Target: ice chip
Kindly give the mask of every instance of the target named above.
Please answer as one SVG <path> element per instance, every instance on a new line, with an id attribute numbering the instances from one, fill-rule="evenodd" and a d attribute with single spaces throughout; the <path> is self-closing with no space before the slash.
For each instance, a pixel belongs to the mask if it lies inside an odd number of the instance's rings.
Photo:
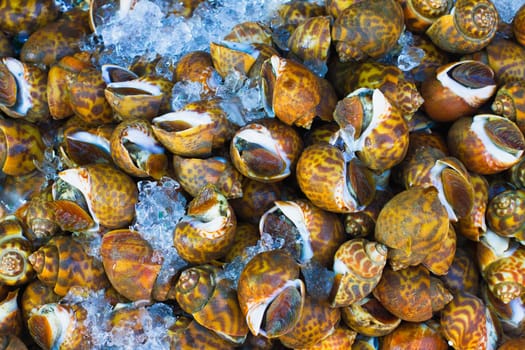
<path id="1" fill-rule="evenodd" d="M 525 0 L 494 0 L 492 1 L 498 12 L 500 16 L 501 21 L 507 23 L 511 23 L 515 15 L 520 7 L 525 4 Z"/>

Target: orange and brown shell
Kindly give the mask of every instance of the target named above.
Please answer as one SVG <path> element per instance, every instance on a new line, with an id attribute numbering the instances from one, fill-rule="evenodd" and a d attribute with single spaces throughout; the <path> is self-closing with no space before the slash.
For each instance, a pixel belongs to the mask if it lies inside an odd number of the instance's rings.
<path id="1" fill-rule="evenodd" d="M 440 17 L 427 29 L 426 33 L 437 46 L 446 51 L 457 54 L 466 54 L 481 50 L 491 42 L 497 32 L 499 21 L 499 15 L 496 8 L 490 0 L 457 0 L 451 12 Z"/>
<path id="2" fill-rule="evenodd" d="M 345 327 L 340 325 L 335 328 L 334 332 L 319 342 L 306 348 L 301 349 L 304 350 L 337 350 L 354 349 L 353 345 L 355 340 L 358 333 Z"/>
<path id="3" fill-rule="evenodd" d="M 264 182 L 273 182 L 282 181 L 292 173 L 298 158 L 303 148 L 302 140 L 297 131 L 292 127 L 276 119 L 268 118 L 264 118 L 245 125 L 235 133 L 230 143 L 230 156 L 235 167 L 241 174 L 251 179 Z"/>
<path id="4" fill-rule="evenodd" d="M 165 78 L 148 75 L 131 80 L 108 82 L 104 91 L 105 98 L 115 113 L 117 119 L 124 120 L 138 118 L 150 120 L 159 115 L 171 111 L 169 97 L 174 84 Z"/>
<path id="5" fill-rule="evenodd" d="M 331 265 L 335 253 L 338 248 L 345 240 L 342 224 L 340 220 L 335 213 L 325 211 L 313 205 L 310 201 L 302 199 L 282 201 L 279 200 L 274 202 L 274 206 L 264 213 L 259 222 L 259 230 L 261 234 L 266 233 L 271 235 L 273 239 L 278 239 L 282 238 L 284 242 L 284 249 L 287 249 L 298 262 L 305 264 L 309 262 L 313 259 L 322 265 L 327 267 Z"/>
<path id="6" fill-rule="evenodd" d="M 515 122 L 522 133 L 525 131 L 525 84 L 514 82 L 512 83 L 508 83 L 501 85 L 497 91 L 491 106 L 492 111 L 496 114 L 507 118 Z"/>
<path id="7" fill-rule="evenodd" d="M 366 207 L 359 211 L 345 214 L 344 217 L 344 228 L 346 233 L 352 238 L 363 238 L 369 235 L 373 234 L 377 218 L 382 207 L 393 197 L 393 193 L 389 190 L 377 188 L 372 200 Z"/>
<path id="8" fill-rule="evenodd" d="M 42 64 L 48 66 L 52 65 L 65 56 L 71 55 L 79 51 L 82 42 L 89 32 L 88 19 L 87 12 L 78 9 L 74 9 L 65 13 L 57 20 L 47 24 L 32 33 L 22 47 L 20 53 L 20 59 L 25 62 L 35 64 Z"/>
<path id="9" fill-rule="evenodd" d="M 265 211 L 272 207 L 275 200 L 283 199 L 285 196 L 280 182 L 266 183 L 254 180 L 244 177 L 242 180 L 242 197 L 230 200 L 230 203 L 234 209 L 238 219 L 254 224 L 258 224 L 261 216 L 263 215 Z"/>
<path id="10" fill-rule="evenodd" d="M 515 123 L 503 117 L 491 114 L 479 114 L 472 117 L 462 117 L 455 121 L 449 129 L 447 138 L 449 149 L 452 155 L 458 158 L 466 167 L 470 171 L 485 175 L 498 173 L 511 167 L 518 162 L 525 149 L 525 138 Z"/>
<path id="11" fill-rule="evenodd" d="M 375 191 L 375 181 L 370 170 L 356 158 L 348 159 L 348 155 L 339 148 L 334 145 L 322 142 L 306 147 L 301 154 L 297 163 L 296 174 L 299 186 L 307 198 L 315 205 L 325 210 L 337 213 L 349 213 L 361 210 L 372 201 Z"/>
<path id="12" fill-rule="evenodd" d="M 518 241 L 525 242 L 525 233 L 523 232 L 525 228 L 525 222 L 523 218 L 525 211 L 525 189 L 516 189 L 514 190 L 507 190 L 500 193 L 491 198 L 488 204 L 486 212 L 486 220 L 488 227 L 500 236 L 516 238 Z"/>
<path id="13" fill-rule="evenodd" d="M 486 282 L 488 287 L 493 294 L 504 303 L 509 303 L 511 300 L 525 295 L 525 249 L 522 245 L 509 243 L 505 244 L 501 242 L 508 242 L 508 239 L 501 238 L 494 234 L 486 236 L 484 240 L 478 243 L 477 248 L 477 258 L 481 274 Z"/>
<path id="14" fill-rule="evenodd" d="M 334 332 L 340 320 L 340 310 L 337 308 L 333 308 L 325 301 L 317 300 L 311 297 L 306 297 L 302 312 L 298 322 L 291 331 L 279 337 L 280 342 L 287 347 L 297 349 L 307 348 L 320 342 Z"/>
<path id="15" fill-rule="evenodd" d="M 381 303 L 371 294 L 370 295 L 346 307 L 341 307 L 341 318 L 348 327 L 362 335 L 367 336 L 376 337 L 383 336 L 390 333 L 400 325 L 401 319 L 387 311 Z"/>
<path id="16" fill-rule="evenodd" d="M 91 164 L 80 167 L 72 168 L 61 171 L 58 175 L 59 180 L 53 184 L 53 197 L 55 200 L 60 199 L 70 199 L 62 197 L 64 189 L 67 195 L 67 189 L 72 187 L 81 192 L 88 209 L 94 221 L 98 224 L 110 229 L 123 227 L 130 223 L 134 217 L 135 213 L 135 205 L 138 199 L 138 192 L 136 184 L 130 176 L 110 165 L 106 164 Z"/>
<path id="17" fill-rule="evenodd" d="M 457 350 L 471 350 L 490 349 L 489 340 L 489 334 L 490 330 L 488 326 L 489 319 L 488 310 L 481 299 L 464 291 L 456 292 L 452 301 L 448 303 L 442 311 L 440 321 L 442 333 L 452 347 Z"/>
<path id="18" fill-rule="evenodd" d="M 462 236 L 474 241 L 478 241 L 480 237 L 487 229 L 486 222 L 486 211 L 488 202 L 489 188 L 488 182 L 484 176 L 474 173 L 470 173 L 470 183 L 472 184 L 474 196 L 473 199 L 473 205 L 469 214 L 462 218 L 459 218 L 456 227 L 457 232 L 462 235 Z"/>
<path id="19" fill-rule="evenodd" d="M 55 349 L 68 350 L 77 349 L 82 350 L 91 348 L 91 337 L 85 321 L 87 317 L 87 311 L 81 305 L 73 304 L 49 303 L 41 307 L 33 313 L 28 320 L 28 329 L 31 336 L 36 343 L 44 349 Z"/>
<path id="20" fill-rule="evenodd" d="M 498 350 L 517 350 L 522 349 L 525 345 L 525 338 L 511 338 L 513 339 L 508 339 L 501 344 L 498 348 Z"/>
<path id="21" fill-rule="evenodd" d="M 105 97 L 105 89 L 107 84 L 104 80 L 100 70 L 93 68 L 87 68 L 79 72 L 69 86 L 70 98 L 70 105 L 74 113 L 86 123 L 93 125 L 107 124 L 114 122 L 114 114 L 110 104 Z"/>
<path id="22" fill-rule="evenodd" d="M 246 248 L 248 248 L 257 245 L 257 243 L 261 237 L 257 226 L 254 224 L 246 222 L 238 222 L 236 228 L 235 236 L 234 241 L 232 245 L 227 253 L 224 257 L 223 260 L 228 263 L 234 261 L 232 260 L 246 257 Z"/>
<path id="23" fill-rule="evenodd" d="M 448 350 L 448 345 L 439 330 L 439 325 L 433 323 L 435 322 L 427 321 L 429 322 L 421 322 L 417 323 L 405 322 L 382 339 L 382 346 L 387 349 L 398 350 L 402 349 L 411 350 L 425 349 L 434 350 Z"/>
<path id="24" fill-rule="evenodd" d="M 360 238 L 356 238 L 345 242 L 338 249 L 335 254 L 333 268 L 335 274 L 334 281 L 330 295 L 330 302 L 332 307 L 345 307 L 368 296 L 377 285 L 381 278 L 382 272 L 387 260 L 387 248 L 383 245 L 379 243 Z"/>
<path id="25" fill-rule="evenodd" d="M 109 284 L 101 263 L 92 256 L 88 255 L 80 243 L 79 243 L 70 236 L 55 236 L 33 253 L 28 258 L 36 273 L 38 279 L 52 288 L 55 293 L 61 296 L 66 295 L 71 288 L 77 286 L 87 288 L 93 290 L 97 290 L 108 287 Z"/>
<path id="26" fill-rule="evenodd" d="M 417 265 L 424 261 L 428 255 L 436 253 L 447 238 L 449 230 L 449 221 L 446 209 L 441 203 L 438 197 L 438 191 L 433 187 L 426 188 L 414 187 L 397 194 L 385 205 L 379 214 L 375 228 L 375 239 L 389 248 L 389 263 L 395 271 L 413 265 Z"/>
<path id="27" fill-rule="evenodd" d="M 360 63 L 348 63 L 344 64 L 336 63 L 330 76 L 336 90 L 340 96 L 344 96 L 360 88 L 378 89 L 381 90 L 390 103 L 396 106 L 402 113 L 406 120 L 410 120 L 414 114 L 424 102 L 415 84 L 405 76 L 404 72 L 394 65 L 388 65 L 377 62 L 364 62 Z"/>
<path id="28" fill-rule="evenodd" d="M 53 289 L 38 279 L 35 279 L 26 285 L 23 291 L 22 295 L 20 299 L 20 304 L 22 311 L 23 320 L 26 322 L 31 315 L 42 306 L 46 304 L 58 302 L 62 297 L 54 292 Z"/>
<path id="29" fill-rule="evenodd" d="M 240 344 L 244 342 L 249 331 L 245 318 L 241 311 L 235 290 L 231 280 L 217 278 L 218 269 L 210 265 L 199 265 L 201 266 L 191 267 L 182 272 L 175 286 L 175 297 L 178 303 L 183 310 L 191 314 L 196 321 L 201 325 L 213 331 L 221 337 L 235 344 Z"/>
<path id="30" fill-rule="evenodd" d="M 420 33 L 425 31 L 429 27 L 440 17 L 449 13 L 453 5 L 453 0 L 401 0 L 400 3 L 403 8 L 405 27 L 412 32 L 416 32 Z"/>
<path id="31" fill-rule="evenodd" d="M 154 136 L 151 125 L 146 119 L 127 119 L 118 124 L 114 129 L 111 135 L 110 142 L 110 146 L 111 156 L 115 164 L 131 176 L 140 177 L 152 177 L 157 180 L 166 175 L 168 170 L 168 158 L 167 153 L 163 146 L 158 142 Z"/>
<path id="32" fill-rule="evenodd" d="M 401 5 L 396 0 L 374 0 L 372 1 L 358 1 L 354 2 L 341 13 L 337 17 L 333 24 L 331 35 L 340 61 L 345 62 L 352 60 L 364 60 L 368 58 L 377 58 L 384 55 L 395 46 L 404 28 L 404 17 Z"/>
<path id="33" fill-rule="evenodd" d="M 260 334 L 268 338 L 275 338 L 290 332 L 298 324 L 305 301 L 305 286 L 303 281 L 299 278 L 300 270 L 299 266 L 290 254 L 282 250 L 272 250 L 259 253 L 248 262 L 241 273 L 238 284 L 238 298 L 241 309 L 252 334 L 256 336 Z"/>
<path id="34" fill-rule="evenodd" d="M 205 157 L 210 156 L 213 150 L 221 147 L 231 139 L 237 127 L 228 119 L 227 113 L 223 108 L 221 99 L 211 99 L 192 102 L 183 107 L 181 110 L 164 114 L 153 119 L 152 124 L 153 132 L 158 141 L 164 145 L 169 151 L 175 154 L 187 157 Z"/>
<path id="35" fill-rule="evenodd" d="M 379 89 L 359 88 L 338 102 L 334 114 L 334 119 L 343 131 L 350 133 L 349 137 L 354 139 L 352 147 L 358 157 L 368 168 L 381 172 L 391 168 L 401 162 L 405 156 L 408 149 L 409 139 L 409 131 L 407 123 L 398 108 L 393 106 Z"/>
<path id="36" fill-rule="evenodd" d="M 269 46 L 273 45 L 271 29 L 264 24 L 260 22 L 250 21 L 246 21 L 240 23 L 233 26 L 229 33 L 225 35 L 223 39 L 227 41 L 234 42 L 253 44 L 253 43 L 269 45 Z"/>
<path id="37" fill-rule="evenodd" d="M 515 40 L 523 46 L 525 46 L 525 5 L 522 5 L 518 10 L 514 16 L 512 23 L 512 29 L 514 36 Z"/>
<path id="38" fill-rule="evenodd" d="M 13 334 L 2 334 L 4 335 L 0 335 L 0 346 L 1 346 L 5 349 L 9 349 L 26 350 L 28 349 L 26 345 L 23 340 L 19 337 Z"/>
<path id="39" fill-rule="evenodd" d="M 52 1 L 47 2 L 38 0 L 22 0 L 22 1 L 2 3 L 0 7 L 0 26 L 1 30 L 10 34 L 29 34 L 48 23 L 52 22 L 59 16 L 60 10 L 58 4 Z"/>
<path id="40" fill-rule="evenodd" d="M 195 158 L 187 158 L 173 155 L 173 174 L 175 179 L 180 183 L 181 187 L 193 197 L 197 196 L 198 192 L 207 184 L 212 184 L 225 195 L 227 199 L 239 198 L 243 196 L 242 181 L 243 177 L 235 168 L 232 163 L 228 158 L 217 156 L 213 156 L 205 159 Z"/>
<path id="41" fill-rule="evenodd" d="M 520 337 L 525 331 L 525 301 L 521 298 L 513 298 L 509 303 L 504 303 L 493 294 L 489 289 L 486 284 L 483 284 L 480 295 L 494 317 L 501 325 L 505 337 Z"/>
<path id="42" fill-rule="evenodd" d="M 179 317 L 173 326 L 169 328 L 168 333 L 170 340 L 170 349 L 176 350 L 195 349 L 193 348 L 202 349 L 231 350 L 233 347 L 232 343 L 222 338 L 214 332 L 202 326 L 194 320 L 183 317 Z"/>
<path id="43" fill-rule="evenodd" d="M 521 81 L 525 79 L 525 62 L 519 58 L 525 56 L 525 48 L 514 41 L 500 37 L 495 37 L 485 49 L 466 56 L 464 59 L 475 59 L 487 64 L 494 70 L 497 82 L 500 85 L 512 82 Z"/>
<path id="44" fill-rule="evenodd" d="M 373 294 L 379 301 L 389 312 L 405 321 L 416 322 L 420 322 L 428 320 L 432 317 L 434 312 L 441 310 L 452 300 L 453 296 L 445 287 L 442 281 L 430 275 L 429 271 L 420 265 L 394 271 L 389 266 L 383 270 L 383 274 L 376 288 L 374 289 Z"/>
<path id="45" fill-rule="evenodd" d="M 449 122 L 454 121 L 463 116 L 470 116 L 493 96 L 496 90 L 496 84 L 494 71 L 487 65 L 481 62 L 470 60 L 464 60 L 447 64 L 438 68 L 433 76 L 428 77 L 421 85 L 421 94 L 424 100 L 423 107 L 427 115 L 434 120 L 441 122 Z"/>
<path id="46" fill-rule="evenodd" d="M 188 205 L 187 216 L 178 222 L 173 232 L 173 243 L 179 254 L 182 258 L 191 263 L 197 264 L 208 263 L 215 259 L 219 259 L 225 255 L 233 243 L 237 221 L 233 209 L 229 204 L 226 197 L 212 184 L 206 184 Z"/>
<path id="47" fill-rule="evenodd" d="M 31 280 L 34 276 L 34 272 L 32 266 L 29 262 L 28 258 L 32 252 L 33 246 L 31 242 L 24 236 L 24 229 L 21 223 L 13 216 L 4 216 L 0 221 L 0 283 L 10 286 L 16 286 L 24 284 Z"/>
<path id="48" fill-rule="evenodd" d="M 161 268 L 163 260 L 162 255 L 154 250 L 151 246 L 138 232 L 127 229 L 119 229 L 106 232 L 102 238 L 100 254 L 106 275 L 113 288 L 114 288 L 122 295 L 131 301 L 146 300 L 151 300 L 152 291 Z"/>
<path id="49" fill-rule="evenodd" d="M 175 82 L 187 81 L 200 83 L 202 86 L 202 95 L 206 96 L 215 92 L 220 82 L 220 77 L 214 67 L 211 56 L 208 52 L 202 51 L 192 51 L 181 57 L 177 63 L 174 73 L 173 80 Z"/>
<path id="50" fill-rule="evenodd" d="M 12 57 L 2 57 L 0 60 L 0 75 L 3 81 L 0 91 L 0 110 L 10 117 L 22 119 L 32 122 L 39 122 L 49 120 L 50 114 L 47 99 L 47 72 L 40 68 L 34 65 L 20 61 Z"/>
<path id="51" fill-rule="evenodd" d="M 278 118 L 287 125 L 295 125 L 309 129 L 316 115 L 317 108 L 321 101 L 321 88 L 318 77 L 305 66 L 292 60 L 273 55 L 272 57 L 264 62 L 261 68 L 261 79 L 264 108 L 269 116 L 274 116 Z"/>
<path id="52" fill-rule="evenodd" d="M 298 25 L 291 35 L 288 41 L 290 52 L 302 62 L 310 67 L 320 68 L 327 65 L 326 64 L 329 57 L 331 42 L 330 25 L 330 16 L 317 16 L 308 19 Z"/>
<path id="53" fill-rule="evenodd" d="M 74 113 L 70 103 L 70 86 L 79 72 L 92 67 L 92 66 L 89 60 L 91 55 L 86 52 L 81 52 L 75 54 L 66 56 L 62 58 L 56 63 L 51 66 L 48 72 L 47 87 L 47 101 L 51 116 L 54 119 L 63 119 L 72 116 Z"/>
<path id="54" fill-rule="evenodd" d="M 44 156 L 44 152 L 45 146 L 40 131 L 38 127 L 25 121 L 8 118 L 0 118 L 0 160 L 2 173 L 8 175 L 19 176 L 28 174 L 36 169 L 36 164 L 42 163 Z"/>

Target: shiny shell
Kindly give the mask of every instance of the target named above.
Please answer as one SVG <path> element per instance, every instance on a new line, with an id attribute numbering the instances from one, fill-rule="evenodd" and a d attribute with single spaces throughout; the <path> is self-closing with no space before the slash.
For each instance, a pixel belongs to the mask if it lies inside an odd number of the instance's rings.
<path id="1" fill-rule="evenodd" d="M 479 114 L 473 117 L 463 117 L 454 122 L 448 133 L 448 144 L 451 154 L 456 157 L 465 165 L 468 170 L 484 175 L 496 173 L 507 169 L 518 162 L 525 149 L 525 140 L 523 135 L 515 123 L 505 118 L 496 115 L 486 114 Z"/>
<path id="2" fill-rule="evenodd" d="M 494 37 L 498 27 L 499 15 L 493 3 L 489 0 L 478 1 L 474 0 L 460 0 L 455 3 L 453 10 L 448 14 L 442 16 L 435 21 L 428 29 L 426 33 L 437 46 L 446 51 L 457 54 L 468 54 L 483 49 Z"/>
<path id="3" fill-rule="evenodd" d="M 391 332 L 400 325 L 401 321 L 399 317 L 393 315 L 385 309 L 379 301 L 371 295 L 369 295 L 363 299 L 348 306 L 341 308 L 341 313 L 342 319 L 347 326 L 363 335 L 376 337 L 383 336 Z"/>
<path id="4" fill-rule="evenodd" d="M 404 26 L 404 21 L 403 10 L 397 1 L 389 0 L 372 0 L 374 1 L 355 2 L 338 15 L 334 23 L 332 29 L 332 36 L 339 59 L 343 62 L 351 60 L 363 60 L 367 58 L 376 58 L 385 54 L 393 48 L 400 36 Z"/>
<path id="5" fill-rule="evenodd" d="M 442 16 L 448 14 L 454 2 L 450 0 L 402 0 L 400 3 L 403 9 L 404 17 L 406 28 L 412 32 L 423 32 L 435 21 Z"/>
<path id="6" fill-rule="evenodd" d="M 60 12 L 59 6 L 53 2 L 42 2 L 38 0 L 23 0 L 15 3 L 3 3 L 0 7 L 0 21 L 2 30 L 11 34 L 30 34 L 40 27 L 55 20 L 58 16 Z"/>
<path id="7" fill-rule="evenodd" d="M 401 325 L 392 332 L 383 338 L 382 347 L 386 349 L 397 350 L 405 349 L 410 350 L 424 349 L 431 350 L 448 350 L 448 345 L 444 338 L 440 335 L 439 326 L 428 325 L 426 322 L 414 323 L 406 322 Z"/>
<path id="8" fill-rule="evenodd" d="M 5 285 L 14 286 L 25 284 L 34 277 L 34 272 L 32 266 L 29 262 L 28 258 L 33 249 L 31 242 L 24 236 L 24 229 L 20 222 L 13 216 L 4 216 L 0 222 L 0 282 Z"/>
<path id="9" fill-rule="evenodd" d="M 335 273 L 335 278 L 330 297 L 332 307 L 344 307 L 349 305 L 362 299 L 372 292 L 380 280 L 383 269 L 385 267 L 387 256 L 387 248 L 381 244 L 363 239 L 358 238 L 347 241 L 340 246 L 335 254 L 333 269 Z"/>
<path id="10" fill-rule="evenodd" d="M 525 241 L 525 234 L 523 234 L 524 225 L 523 216 L 525 212 L 525 190 L 521 189 L 504 191 L 491 198 L 487 207 L 486 218 L 488 226 L 496 233 L 502 236 L 509 237 L 516 237 L 518 240 Z"/>
<path id="11" fill-rule="evenodd" d="M 523 46 L 525 46 L 525 6 L 521 6 L 516 13 L 513 19 L 512 24 L 512 28 L 514 36 L 514 37 L 518 43 L 519 43 Z"/>
<path id="12" fill-rule="evenodd" d="M 434 312 L 441 310 L 448 303 L 452 300 L 453 296 L 444 286 L 442 281 L 434 277 L 431 277 L 427 269 L 419 265 L 396 271 L 392 270 L 388 267 L 384 269 L 383 274 L 376 288 L 374 289 L 373 294 L 390 313 L 406 321 L 417 322 L 425 321 L 431 318 Z"/>
<path id="13" fill-rule="evenodd" d="M 152 291 L 161 268 L 163 259 L 160 253 L 153 250 L 152 246 L 137 232 L 126 229 L 108 231 L 102 238 L 100 253 L 101 259 L 107 276 L 111 284 L 118 292 L 131 301 L 143 300 L 147 300 L 151 299 Z"/>
<path id="14" fill-rule="evenodd" d="M 518 83 L 507 83 L 501 86 L 500 86 L 494 98 L 491 108 L 494 113 L 505 117 L 513 121 L 523 133 L 525 130 L 525 85 Z"/>

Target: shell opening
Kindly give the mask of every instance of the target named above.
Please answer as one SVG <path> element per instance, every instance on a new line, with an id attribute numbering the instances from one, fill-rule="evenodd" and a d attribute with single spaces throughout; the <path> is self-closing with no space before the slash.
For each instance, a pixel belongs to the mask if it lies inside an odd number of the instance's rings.
<path id="1" fill-rule="evenodd" d="M 447 212 L 449 219 L 453 221 L 457 221 L 458 219 L 451 205 L 447 199 L 445 195 L 445 191 L 441 179 L 441 174 L 444 168 L 448 168 L 446 164 L 438 161 L 433 166 L 430 171 L 430 176 L 432 183 L 437 190 L 438 194 L 438 198 L 441 203 L 445 208 Z"/>
<path id="2" fill-rule="evenodd" d="M 30 89 L 27 81 L 25 77 L 25 71 L 23 63 L 13 58 L 8 57 L 3 60 L 4 63 L 15 79 L 17 86 L 17 92 L 16 101 L 15 105 L 8 108 L 22 115 L 26 115 L 29 110 L 32 106 L 31 100 Z"/>
<path id="3" fill-rule="evenodd" d="M 471 129 L 477 136 L 482 143 L 484 147 L 488 150 L 495 159 L 502 163 L 514 163 L 520 158 L 523 153 L 523 150 L 516 150 L 512 153 L 502 148 L 495 144 L 490 135 L 488 134 L 485 126 L 489 122 L 489 118 L 492 119 L 499 119 L 506 120 L 505 118 L 495 115 L 484 114 L 480 114 L 473 117 L 473 121 L 471 125 Z"/>
<path id="4" fill-rule="evenodd" d="M 69 311 L 65 308 L 57 304 L 53 303 L 54 304 L 47 304 L 38 309 L 31 318 L 36 319 L 33 317 L 41 318 L 40 322 L 47 322 L 47 328 L 54 333 L 49 337 L 53 340 L 50 347 L 52 349 L 58 349 L 63 342 L 67 335 L 67 331 L 70 327 L 71 319 L 71 315 Z"/>
<path id="5" fill-rule="evenodd" d="M 171 112 L 157 117 L 152 120 L 152 124 L 156 125 L 156 126 L 169 132 L 177 132 L 212 123 L 211 117 L 206 113 L 201 113 L 193 111 L 182 110 L 177 112 Z"/>
<path id="6" fill-rule="evenodd" d="M 105 138 L 86 131 L 77 131 L 67 135 L 66 138 L 73 141 L 78 141 L 78 142 L 90 144 L 95 146 L 101 150 L 105 153 L 109 155 L 110 153 L 110 144 L 109 140 Z"/>
<path id="7" fill-rule="evenodd" d="M 164 149 L 153 137 L 142 131 L 134 128 L 130 128 L 122 139 L 123 144 L 133 162 L 138 168 L 145 169 L 148 161 L 152 154 L 164 154 Z"/>
<path id="8" fill-rule="evenodd" d="M 379 89 L 374 89 L 372 95 L 372 99 L 371 103 L 364 101 L 363 104 L 365 111 L 365 118 L 363 122 L 363 130 L 356 140 L 355 147 L 357 152 L 365 147 L 367 138 L 377 127 L 382 119 L 388 118 L 387 114 L 393 107 L 383 94 Z M 369 99 L 369 91 L 366 96 L 361 98 Z"/>
<path id="9" fill-rule="evenodd" d="M 305 219 L 301 208 L 293 202 L 287 201 L 275 201 L 275 206 L 263 214 L 259 223 L 259 229 L 261 233 L 268 233 L 275 239 L 282 239 L 284 242 L 284 248 L 288 250 L 294 257 L 298 261 L 302 264 L 308 263 L 314 255 L 310 239 L 310 234 L 305 224 Z"/>

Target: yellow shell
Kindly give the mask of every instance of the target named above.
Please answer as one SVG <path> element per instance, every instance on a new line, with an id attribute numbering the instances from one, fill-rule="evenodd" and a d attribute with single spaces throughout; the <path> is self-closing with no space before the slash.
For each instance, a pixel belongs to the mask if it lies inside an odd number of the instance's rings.
<path id="1" fill-rule="evenodd" d="M 446 51 L 457 54 L 466 54 L 475 52 L 480 50 L 487 46 L 494 37 L 498 29 L 499 15 L 493 3 L 489 0 L 458 0 L 450 13 L 442 16 L 435 21 L 428 29 L 426 33 L 437 46 Z"/>

